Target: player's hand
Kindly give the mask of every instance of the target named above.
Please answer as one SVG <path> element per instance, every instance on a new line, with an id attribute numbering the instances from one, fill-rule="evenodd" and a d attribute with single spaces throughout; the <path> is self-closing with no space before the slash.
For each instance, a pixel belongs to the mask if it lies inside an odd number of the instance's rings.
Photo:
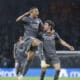
<path id="1" fill-rule="evenodd" d="M 75 50 L 73 46 L 69 46 L 71 47 L 69 48 L 72 52 L 73 51 Z"/>
<path id="2" fill-rule="evenodd" d="M 50 66 L 49 64 L 46 64 L 45 60 L 42 60 L 41 63 L 41 68 L 46 68 Z"/>

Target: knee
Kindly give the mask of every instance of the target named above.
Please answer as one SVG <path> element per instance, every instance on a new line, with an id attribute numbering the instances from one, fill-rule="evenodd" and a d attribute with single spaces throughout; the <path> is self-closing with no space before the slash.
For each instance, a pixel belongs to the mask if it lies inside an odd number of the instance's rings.
<path id="1" fill-rule="evenodd" d="M 55 64 L 54 66 L 55 70 L 60 70 L 61 69 L 61 65 L 59 64 Z"/>
<path id="2" fill-rule="evenodd" d="M 60 70 L 61 68 L 62 67 L 59 66 L 55 67 L 55 70 Z"/>

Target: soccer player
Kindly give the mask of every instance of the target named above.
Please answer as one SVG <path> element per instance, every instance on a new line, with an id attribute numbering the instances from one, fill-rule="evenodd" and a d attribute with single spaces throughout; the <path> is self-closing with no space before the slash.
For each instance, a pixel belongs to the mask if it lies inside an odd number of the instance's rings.
<path id="1" fill-rule="evenodd" d="M 26 50 L 26 46 L 27 48 L 26 43 L 26 39 L 24 42 L 22 35 L 17 42 L 17 43 L 14 44 L 14 55 L 15 63 L 16 73 L 18 77 L 18 80 L 22 80 L 24 75 L 25 75 L 25 74 L 24 70 L 27 64 L 28 58 L 30 62 L 30 59 L 32 62 L 32 58 L 29 58 L 31 57 L 27 55 Z M 34 52 L 29 52 L 32 53 Z"/>
<path id="2" fill-rule="evenodd" d="M 59 75 L 61 66 L 60 65 L 60 61 L 57 54 L 56 53 L 55 41 L 58 41 L 61 45 L 66 47 L 70 50 L 74 50 L 74 47 L 69 45 L 69 44 L 62 39 L 61 38 L 57 32 L 56 33 L 54 29 L 55 25 L 54 22 L 53 22 L 50 20 L 46 20 L 44 24 L 44 31 L 40 33 L 40 37 L 43 42 L 44 48 L 43 46 L 44 50 L 44 54 L 46 59 L 46 63 L 52 66 L 52 68 L 53 66 L 56 71 L 54 78 L 54 80 L 58 80 Z M 44 80 L 44 78 L 47 67 L 43 68 L 42 69 L 40 80 Z"/>
<path id="3" fill-rule="evenodd" d="M 16 19 L 16 22 L 23 23 L 25 29 L 24 34 L 24 41 L 26 38 L 27 46 L 26 52 L 27 50 L 27 52 L 30 51 L 31 46 L 34 50 L 33 50 L 34 52 L 36 47 L 38 48 L 39 56 L 40 54 L 41 66 L 43 67 L 47 66 L 46 61 L 45 63 L 45 58 L 43 52 L 43 42 L 38 39 L 37 36 L 38 32 L 41 30 L 41 26 L 39 25 L 42 25 L 42 22 L 40 18 L 38 18 L 39 12 L 38 8 L 34 7 L 32 8 L 27 12 L 20 16 Z M 26 68 L 29 68 L 30 62 L 31 61 L 27 61 L 27 67 Z M 27 72 L 28 69 L 25 71 Z"/>

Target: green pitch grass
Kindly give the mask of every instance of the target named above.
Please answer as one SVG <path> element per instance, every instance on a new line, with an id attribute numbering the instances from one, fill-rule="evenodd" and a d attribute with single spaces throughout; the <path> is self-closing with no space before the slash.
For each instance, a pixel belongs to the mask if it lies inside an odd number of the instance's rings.
<path id="1" fill-rule="evenodd" d="M 39 80 L 41 78 L 37 77 L 27 77 L 26 79 L 26 77 L 22 80 Z M 11 78 L 5 77 L 4 79 L 4 77 L 0 77 L 0 80 L 16 80 L 18 79 L 13 77 Z M 80 80 L 80 78 L 61 78 L 58 80 Z M 53 78 L 46 77 L 45 80 L 53 80 Z"/>

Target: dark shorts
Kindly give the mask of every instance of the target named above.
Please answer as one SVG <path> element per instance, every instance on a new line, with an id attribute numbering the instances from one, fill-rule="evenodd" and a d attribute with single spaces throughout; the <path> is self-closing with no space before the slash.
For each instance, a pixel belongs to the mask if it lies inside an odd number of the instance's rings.
<path id="1" fill-rule="evenodd" d="M 49 56 L 45 57 L 46 59 L 46 63 L 51 65 L 55 64 L 60 63 L 60 60 L 58 56 L 56 55 L 52 55 L 54 56 Z"/>

